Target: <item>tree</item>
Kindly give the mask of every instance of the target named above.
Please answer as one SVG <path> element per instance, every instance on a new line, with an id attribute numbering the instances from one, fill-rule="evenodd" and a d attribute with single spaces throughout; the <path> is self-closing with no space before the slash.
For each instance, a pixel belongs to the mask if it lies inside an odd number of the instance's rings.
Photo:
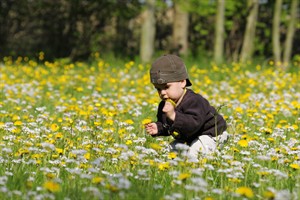
<path id="1" fill-rule="evenodd" d="M 291 6 L 289 23 L 288 27 L 287 34 L 285 42 L 283 58 L 283 62 L 284 66 L 287 66 L 291 58 L 292 47 L 295 30 L 296 20 L 297 20 L 297 16 L 298 0 L 292 0 Z"/>
<path id="2" fill-rule="evenodd" d="M 187 54 L 188 46 L 188 36 L 189 18 L 189 13 L 182 8 L 183 5 L 182 4 L 183 2 L 176 1 L 175 3 L 174 1 L 174 15 L 173 28 L 172 35 L 173 45 L 173 49 L 181 55 L 185 55 Z"/>
<path id="3" fill-rule="evenodd" d="M 142 15 L 143 15 L 142 19 L 143 21 L 141 30 L 141 34 L 140 53 L 141 61 L 144 62 L 149 62 L 151 59 L 153 55 L 154 49 L 155 29 L 155 0 L 147 0 L 146 3 L 145 9 Z"/>
<path id="4" fill-rule="evenodd" d="M 214 61 L 218 64 L 222 63 L 223 61 L 224 43 L 224 20 L 225 4 L 225 0 L 218 0 L 217 3 L 216 24 L 215 22 L 215 34 L 214 53 Z"/>
<path id="5" fill-rule="evenodd" d="M 275 5 L 273 17 L 272 35 L 272 36 L 273 54 L 275 63 L 277 64 L 281 63 L 281 56 L 280 39 L 280 18 L 281 14 L 282 0 L 276 0 Z"/>
<path id="6" fill-rule="evenodd" d="M 254 46 L 254 42 L 256 27 L 258 13 L 259 3 L 258 5 L 258 0 L 248 0 L 248 6 L 249 14 L 247 18 L 246 30 L 245 31 L 244 35 L 243 44 L 240 56 L 240 61 L 243 62 L 244 62 L 251 59 L 252 57 Z"/>
<path id="7" fill-rule="evenodd" d="M 142 60 L 146 62 L 150 60 L 154 51 L 165 52 L 177 47 L 176 53 L 183 55 L 187 52 L 192 56 L 210 60 L 212 56 L 217 63 L 223 59 L 229 62 L 251 59 L 251 57 L 266 58 L 274 57 L 277 62 L 287 64 L 291 57 L 300 54 L 300 49 L 299 45 L 300 37 L 298 26 L 299 12 L 299 0 L 285 0 L 267 1 L 255 0 L 255 5 L 259 2 L 259 12 L 257 16 L 256 25 L 250 25 L 250 19 L 256 7 L 252 5 L 252 7 L 244 6 L 246 1 L 218 0 L 165 0 L 161 1 L 149 0 L 121 0 L 99 1 L 65 0 L 41 0 L 37 1 L 27 0 L 0 0 L 0 57 L 9 56 L 15 58 L 19 56 L 26 56 L 32 58 L 37 58 L 39 52 L 43 50 L 46 60 L 69 57 L 75 60 L 86 60 L 94 52 L 99 52 L 103 55 L 107 54 L 119 57 L 133 59 L 140 55 Z M 216 11 L 218 2 L 220 11 Z"/>

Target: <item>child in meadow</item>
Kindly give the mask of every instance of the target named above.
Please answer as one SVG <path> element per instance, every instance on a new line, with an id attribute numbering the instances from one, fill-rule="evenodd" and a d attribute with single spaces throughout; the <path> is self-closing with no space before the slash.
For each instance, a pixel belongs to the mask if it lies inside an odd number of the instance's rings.
<path id="1" fill-rule="evenodd" d="M 160 136 L 173 136 L 175 140 L 170 145 L 171 150 L 176 150 L 176 146 L 183 144 L 188 145 L 188 155 L 192 157 L 198 157 L 199 153 L 207 154 L 212 152 L 216 149 L 217 145 L 227 140 L 227 135 L 225 131 L 227 126 L 225 121 L 221 115 L 217 113 L 216 109 L 210 105 L 208 101 L 202 96 L 193 92 L 193 90 L 186 88 L 192 85 L 189 79 L 186 67 L 183 61 L 178 56 L 172 55 L 165 55 L 158 58 L 152 65 L 150 72 L 151 81 L 157 90 L 159 95 L 162 100 L 158 107 L 157 118 L 157 122 L 152 122 L 145 125 L 146 132 L 153 137 Z"/>

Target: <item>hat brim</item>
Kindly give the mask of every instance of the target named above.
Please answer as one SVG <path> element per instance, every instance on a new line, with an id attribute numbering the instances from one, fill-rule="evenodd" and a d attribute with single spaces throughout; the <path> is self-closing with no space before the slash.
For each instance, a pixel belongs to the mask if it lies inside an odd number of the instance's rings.
<path id="1" fill-rule="evenodd" d="M 191 86 L 192 86 L 192 84 L 190 80 L 188 79 L 186 79 L 186 87 Z"/>

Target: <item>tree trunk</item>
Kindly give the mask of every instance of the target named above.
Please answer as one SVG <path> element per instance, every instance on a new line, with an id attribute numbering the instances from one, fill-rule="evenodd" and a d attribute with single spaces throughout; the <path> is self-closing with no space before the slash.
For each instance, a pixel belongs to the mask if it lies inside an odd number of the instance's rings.
<path id="1" fill-rule="evenodd" d="M 290 19 L 288 27 L 287 34 L 285 42 L 283 58 L 283 64 L 286 68 L 289 64 L 289 62 L 291 58 L 291 55 L 293 39 L 295 31 L 295 27 L 297 18 L 297 16 L 298 0 L 292 0 L 291 5 L 290 15 Z"/>
<path id="2" fill-rule="evenodd" d="M 156 23 L 155 16 L 155 0 L 147 0 L 146 3 L 146 7 L 144 12 L 143 13 L 143 21 L 141 31 L 141 36 L 140 53 L 141 61 L 144 62 L 149 62 L 152 58 L 154 50 L 155 30 L 155 21 Z"/>
<path id="3" fill-rule="evenodd" d="M 218 0 L 217 3 L 217 10 L 215 28 L 215 35 L 214 54 L 214 60 L 217 64 L 221 64 L 223 61 L 224 43 L 224 20 L 225 4 L 225 0 Z"/>
<path id="4" fill-rule="evenodd" d="M 249 14 L 247 18 L 247 21 L 245 33 L 244 37 L 243 44 L 240 57 L 240 62 L 245 62 L 252 59 L 253 50 L 254 46 L 255 35 L 257 19 L 259 5 L 258 0 L 248 0 L 248 6 Z"/>
<path id="5" fill-rule="evenodd" d="M 187 55 L 188 45 L 188 34 L 189 18 L 189 14 L 180 7 L 179 3 L 175 3 L 174 1 L 174 16 L 172 37 L 173 39 L 173 51 L 180 55 Z"/>
<path id="6" fill-rule="evenodd" d="M 272 37 L 273 50 L 274 60 L 276 65 L 281 65 L 281 56 L 280 39 L 280 18 L 281 14 L 282 0 L 276 0 L 275 5 L 273 18 Z"/>

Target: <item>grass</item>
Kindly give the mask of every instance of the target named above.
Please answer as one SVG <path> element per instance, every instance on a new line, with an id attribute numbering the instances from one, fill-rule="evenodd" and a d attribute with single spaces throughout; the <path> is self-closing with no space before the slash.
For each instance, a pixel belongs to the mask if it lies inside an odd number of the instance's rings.
<path id="1" fill-rule="evenodd" d="M 172 138 L 153 138 L 146 135 L 142 124 L 144 120 L 154 120 L 159 99 L 153 87 L 149 82 L 149 65 L 144 65 L 130 61 L 107 61 L 97 55 L 94 60 L 88 63 L 72 63 L 61 60 L 52 63 L 43 61 L 36 62 L 28 59 L 20 58 L 16 61 L 6 58 L 0 68 L 1 75 L 0 90 L 0 195 L 2 199 L 173 199 L 298 199 L 300 195 L 300 154 L 299 135 L 300 107 L 299 64 L 295 63 L 292 70 L 282 71 L 271 63 L 266 66 L 250 63 L 244 65 L 237 63 L 221 65 L 201 65 L 194 61 L 187 61 L 190 78 L 193 84 L 192 89 L 206 97 L 216 108 L 221 107 L 220 111 L 227 120 L 231 137 L 224 147 L 208 157 L 200 156 L 198 161 L 191 161 L 181 154 L 171 154 L 164 150 Z"/>

